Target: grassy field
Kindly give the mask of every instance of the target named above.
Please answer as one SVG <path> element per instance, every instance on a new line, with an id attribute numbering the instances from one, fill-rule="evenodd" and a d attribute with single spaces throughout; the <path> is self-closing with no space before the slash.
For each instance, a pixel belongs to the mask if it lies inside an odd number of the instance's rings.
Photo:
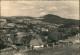
<path id="1" fill-rule="evenodd" d="M 79 55 L 80 53 L 79 53 L 79 46 L 73 46 L 73 47 L 64 47 L 64 48 L 47 48 L 47 49 L 43 49 L 42 51 L 32 51 L 29 53 L 29 55 Z M 75 48 L 74 48 L 75 47 Z"/>
<path id="2" fill-rule="evenodd" d="M 18 52 L 14 50 L 15 51 L 11 50 L 1 52 L 1 54 L 0 55 L 80 55 L 80 51 L 79 53 L 80 49 L 79 48 L 80 44 L 77 44 L 69 47 L 59 47 L 49 48 L 45 48 L 41 50 L 37 50 L 29 51 L 20 50 L 20 52 Z"/>

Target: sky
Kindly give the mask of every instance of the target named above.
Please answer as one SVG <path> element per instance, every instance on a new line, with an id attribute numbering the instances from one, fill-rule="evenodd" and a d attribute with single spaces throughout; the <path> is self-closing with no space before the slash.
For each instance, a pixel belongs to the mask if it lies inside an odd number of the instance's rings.
<path id="1" fill-rule="evenodd" d="M 79 1 L 1 1 L 1 16 L 27 16 L 38 17 L 43 16 L 47 14 L 52 14 L 60 16 L 64 18 L 71 19 L 77 19 L 78 21 L 79 17 Z"/>

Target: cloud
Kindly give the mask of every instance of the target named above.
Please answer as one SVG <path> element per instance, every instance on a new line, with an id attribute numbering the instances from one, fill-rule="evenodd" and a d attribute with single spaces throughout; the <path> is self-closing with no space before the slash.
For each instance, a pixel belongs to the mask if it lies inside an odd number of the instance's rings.
<path id="1" fill-rule="evenodd" d="M 21 9 L 33 9 L 35 7 L 33 6 L 28 6 L 20 8 Z"/>
<path id="2" fill-rule="evenodd" d="M 68 14 L 68 12 L 66 11 L 62 12 L 65 14 Z"/>
<path id="3" fill-rule="evenodd" d="M 70 8 L 68 6 L 64 5 L 65 6 L 61 6 L 60 9 L 64 9 L 65 7 L 65 9 Z"/>
<path id="4" fill-rule="evenodd" d="M 11 9 L 8 7 L 1 7 L 1 9 Z"/>
<path id="5" fill-rule="evenodd" d="M 53 6 L 54 7 L 48 7 L 46 8 L 50 11 L 55 10 L 57 10 L 57 7 Z"/>
<path id="6" fill-rule="evenodd" d="M 44 9 L 42 8 L 40 8 L 39 11 L 44 11 Z"/>
<path id="7" fill-rule="evenodd" d="M 28 5 L 27 4 L 29 5 L 33 3 L 34 2 L 28 1 L 17 1 L 17 3 Z"/>
<path id="8" fill-rule="evenodd" d="M 73 15 L 69 15 L 67 16 L 72 18 L 71 19 L 74 19 L 79 20 L 79 15 L 75 15 L 77 14 Z M 73 18 L 73 17 L 74 17 L 75 18 Z"/>
<path id="9" fill-rule="evenodd" d="M 44 5 L 41 5 L 41 7 L 44 7 Z"/>
<path id="10" fill-rule="evenodd" d="M 45 12 L 41 12 L 40 15 L 42 16 L 48 14 Z"/>

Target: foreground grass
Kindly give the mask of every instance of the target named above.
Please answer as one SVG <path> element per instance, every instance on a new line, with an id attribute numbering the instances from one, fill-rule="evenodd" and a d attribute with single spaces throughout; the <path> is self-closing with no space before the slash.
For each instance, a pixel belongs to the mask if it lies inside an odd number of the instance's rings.
<path id="1" fill-rule="evenodd" d="M 79 50 L 80 52 L 79 47 L 80 45 L 73 45 L 75 46 L 67 47 L 59 47 L 49 48 L 45 48 L 40 50 L 36 50 L 26 51 L 22 50 L 19 52 L 18 52 L 14 50 L 5 51 L 1 52 L 1 55 L 79 55 L 80 54 Z"/>

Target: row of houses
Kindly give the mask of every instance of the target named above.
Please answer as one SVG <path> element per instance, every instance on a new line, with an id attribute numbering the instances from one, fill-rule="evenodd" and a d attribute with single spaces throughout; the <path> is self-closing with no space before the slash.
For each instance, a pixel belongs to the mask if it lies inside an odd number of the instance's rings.
<path id="1" fill-rule="evenodd" d="M 24 18 L 26 19 L 12 19 L 12 23 L 23 23 L 27 24 L 31 23 L 34 24 L 38 24 L 42 22 L 42 21 L 34 19 L 28 19 Z M 35 23 L 35 21 L 36 21 L 36 22 Z"/>

